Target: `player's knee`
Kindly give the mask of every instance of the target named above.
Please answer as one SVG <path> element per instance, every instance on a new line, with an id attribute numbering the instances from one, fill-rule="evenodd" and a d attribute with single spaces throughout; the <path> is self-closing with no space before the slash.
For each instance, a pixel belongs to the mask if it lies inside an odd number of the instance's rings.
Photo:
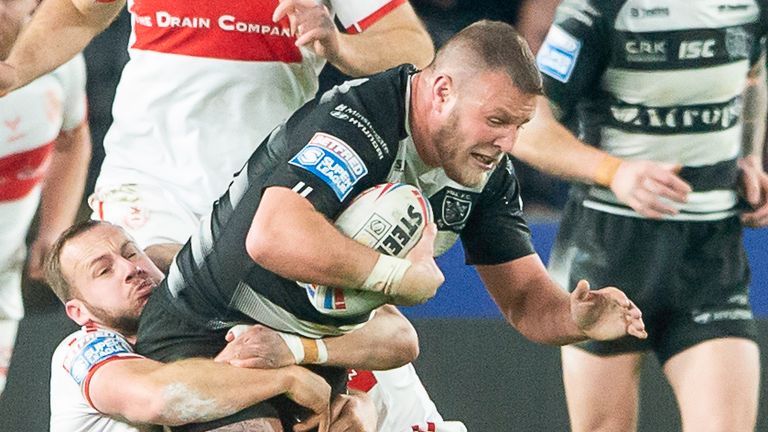
<path id="1" fill-rule="evenodd" d="M 637 418 L 632 413 L 612 412 L 599 412 L 596 410 L 589 413 L 587 418 L 574 419 L 572 415 L 571 422 L 571 428 L 572 432 L 629 432 L 637 430 Z"/>

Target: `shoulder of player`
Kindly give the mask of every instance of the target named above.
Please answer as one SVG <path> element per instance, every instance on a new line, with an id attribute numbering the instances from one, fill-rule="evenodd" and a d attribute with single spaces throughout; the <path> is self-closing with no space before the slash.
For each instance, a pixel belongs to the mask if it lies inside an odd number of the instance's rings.
<path id="1" fill-rule="evenodd" d="M 557 9 L 554 21 L 555 24 L 561 25 L 567 21 L 574 21 L 582 24 L 590 28 L 599 28 L 605 23 L 613 23 L 616 19 L 620 11 L 627 2 L 627 0 L 618 1 L 608 0 L 564 0 Z"/>
<path id="2" fill-rule="evenodd" d="M 54 367 L 63 367 L 76 381 L 80 381 L 98 364 L 114 358 L 135 357 L 141 357 L 133 352 L 133 348 L 123 335 L 110 329 L 89 325 L 81 328 L 64 339 L 55 350 L 52 359 Z"/>
<path id="3" fill-rule="evenodd" d="M 322 111 L 329 110 L 333 118 L 340 119 L 348 119 L 363 116 L 365 121 L 373 124 L 377 127 L 393 124 L 400 127 L 393 119 L 404 118 L 406 109 L 406 87 L 411 73 L 416 69 L 411 65 L 402 65 L 371 76 L 349 80 L 332 88 L 323 94 L 318 100 L 318 106 Z"/>

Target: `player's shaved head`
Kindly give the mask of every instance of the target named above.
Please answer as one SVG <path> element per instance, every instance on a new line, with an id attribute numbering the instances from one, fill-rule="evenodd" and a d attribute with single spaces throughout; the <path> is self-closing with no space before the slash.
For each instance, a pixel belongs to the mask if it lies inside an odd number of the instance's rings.
<path id="1" fill-rule="evenodd" d="M 478 72 L 493 71 L 505 71 L 516 87 L 526 94 L 543 95 L 543 83 L 542 78 L 536 66 L 535 58 L 525 40 L 511 25 L 499 21 L 481 20 L 463 29 L 452 37 L 439 49 L 433 62 L 428 68 L 438 72 L 445 72 L 454 77 L 477 76 Z"/>

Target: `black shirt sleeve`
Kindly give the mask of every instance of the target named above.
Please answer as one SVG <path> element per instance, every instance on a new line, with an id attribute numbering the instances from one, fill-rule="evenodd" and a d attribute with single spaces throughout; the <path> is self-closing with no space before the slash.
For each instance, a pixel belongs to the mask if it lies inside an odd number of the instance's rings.
<path id="1" fill-rule="evenodd" d="M 499 264 L 510 261 L 535 253 L 531 240 L 531 234 L 523 216 L 519 185 L 510 160 L 507 156 L 503 163 L 493 174 L 485 188 L 476 207 L 461 234 L 461 238 L 465 253 L 467 264 L 476 265 L 490 265 Z"/>
<path id="2" fill-rule="evenodd" d="M 554 21 L 537 55 L 537 63 L 543 76 L 545 93 L 554 107 L 555 114 L 560 120 L 569 117 L 580 99 L 586 95 L 594 93 L 598 88 L 600 77 L 610 57 L 610 38 L 606 29 L 608 10 L 602 3 L 594 0 L 564 0 L 557 9 Z"/>

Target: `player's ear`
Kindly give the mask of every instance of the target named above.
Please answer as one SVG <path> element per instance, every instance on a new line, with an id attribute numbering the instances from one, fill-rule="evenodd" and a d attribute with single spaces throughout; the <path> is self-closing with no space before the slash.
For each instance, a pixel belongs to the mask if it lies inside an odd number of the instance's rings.
<path id="1" fill-rule="evenodd" d="M 84 325 L 93 319 L 85 304 L 81 300 L 77 299 L 71 299 L 65 303 L 65 309 L 67 316 L 79 325 Z"/>
<path id="2" fill-rule="evenodd" d="M 455 88 L 453 79 L 448 74 L 441 74 L 436 76 L 432 84 L 431 94 L 433 101 L 433 105 L 437 111 L 442 112 L 452 103 L 455 96 Z"/>

